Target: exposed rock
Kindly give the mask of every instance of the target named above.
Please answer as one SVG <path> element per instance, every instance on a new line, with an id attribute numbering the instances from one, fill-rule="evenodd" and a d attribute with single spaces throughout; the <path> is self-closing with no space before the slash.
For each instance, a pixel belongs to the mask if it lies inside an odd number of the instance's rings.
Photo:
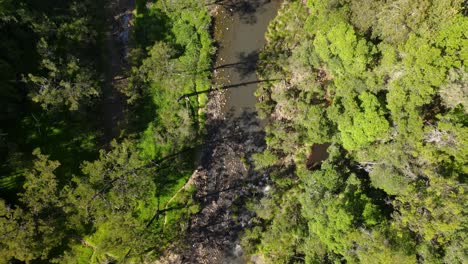
<path id="1" fill-rule="evenodd" d="M 194 181 L 197 191 L 195 198 L 201 205 L 201 211 L 192 217 L 185 241 L 192 248 L 186 248 L 181 254 L 183 263 L 235 263 L 237 259 L 242 258 L 242 251 L 237 242 L 239 232 L 248 226 L 253 215 L 243 207 L 246 199 L 257 193 L 256 187 L 260 181 L 262 175 L 256 175 L 252 168 L 251 155 L 264 147 L 264 134 L 254 113 L 245 113 L 238 117 L 234 117 L 230 114 L 220 119 L 210 120 L 207 126 L 209 143 L 206 145 L 202 159 L 202 165 Z M 258 129 L 249 129 L 256 126 Z"/>

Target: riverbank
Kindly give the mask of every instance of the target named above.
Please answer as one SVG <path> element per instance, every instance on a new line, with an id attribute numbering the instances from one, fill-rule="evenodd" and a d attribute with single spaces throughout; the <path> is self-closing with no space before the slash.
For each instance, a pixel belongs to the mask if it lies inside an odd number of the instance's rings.
<path id="1" fill-rule="evenodd" d="M 185 246 L 171 252 L 162 263 L 243 263 L 247 261 L 243 255 L 238 239 L 240 233 L 251 224 L 252 214 L 246 207 L 246 203 L 250 197 L 260 194 L 267 183 L 267 176 L 254 173 L 252 155 L 263 150 L 265 146 L 263 129 L 255 110 L 256 99 L 254 95 L 258 81 L 255 70 L 259 52 L 265 43 L 264 36 L 269 21 L 274 18 L 281 1 L 228 1 L 213 7 L 214 23 L 213 33 L 218 49 L 214 66 L 212 87 L 217 88 L 209 93 L 209 101 L 206 108 L 206 142 L 201 151 L 201 159 L 199 168 L 192 178 L 193 183 L 197 190 L 194 197 L 201 209 L 191 217 L 184 241 Z"/>

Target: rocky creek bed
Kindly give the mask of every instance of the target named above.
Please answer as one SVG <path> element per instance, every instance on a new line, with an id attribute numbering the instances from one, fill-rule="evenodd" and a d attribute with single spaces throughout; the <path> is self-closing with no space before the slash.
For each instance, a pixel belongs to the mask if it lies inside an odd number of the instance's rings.
<path id="1" fill-rule="evenodd" d="M 264 34 L 270 21 L 274 18 L 281 4 L 281 0 L 220 0 L 213 6 L 214 20 L 214 37 L 217 42 L 218 50 L 213 72 L 214 76 L 213 87 L 221 88 L 210 93 L 210 100 L 206 108 L 207 119 L 206 123 L 207 135 L 206 142 L 201 151 L 200 165 L 191 179 L 197 190 L 193 197 L 200 205 L 200 211 L 191 217 L 183 245 L 172 249 L 160 262 L 165 263 L 243 263 L 247 261 L 239 244 L 239 233 L 251 224 L 254 214 L 245 208 L 247 201 L 256 196 L 261 196 L 265 187 L 268 183 L 268 176 L 254 172 L 252 155 L 264 150 L 266 145 L 264 139 L 265 133 L 261 122 L 257 117 L 255 109 L 256 99 L 254 95 L 258 83 L 262 81 L 257 79 L 255 70 L 259 52 L 265 44 Z"/>

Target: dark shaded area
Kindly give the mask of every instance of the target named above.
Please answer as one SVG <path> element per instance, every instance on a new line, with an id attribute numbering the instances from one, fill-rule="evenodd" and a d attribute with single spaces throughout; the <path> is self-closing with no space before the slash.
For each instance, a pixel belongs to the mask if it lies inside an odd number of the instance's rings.
<path id="1" fill-rule="evenodd" d="M 330 147 L 330 143 L 324 143 L 322 144 L 314 144 L 312 147 L 311 152 L 308 158 L 306 163 L 306 167 L 310 170 L 319 169 L 322 162 L 326 160 L 330 154 L 327 152 L 329 145 Z"/>
<path id="2" fill-rule="evenodd" d="M 209 4 L 214 4 L 222 6 L 232 14 L 238 14 L 244 23 L 253 24 L 257 23 L 257 16 L 265 11 L 265 5 L 271 2 L 271 0 L 214 0 Z"/>
<path id="3" fill-rule="evenodd" d="M 146 1 L 136 1 L 136 8 L 139 15 L 135 18 L 134 25 L 134 33 L 137 40 L 136 42 L 140 48 L 145 48 L 149 46 L 154 44 L 154 42 L 169 37 L 167 28 L 171 28 L 170 24 L 170 20 L 165 13 L 157 9 L 153 9 L 149 10 L 146 6 Z"/>
<path id="4" fill-rule="evenodd" d="M 190 96 L 195 96 L 200 94 L 207 93 L 217 90 L 224 90 L 228 89 L 237 88 L 244 86 L 266 82 L 280 81 L 282 79 L 274 79 L 270 80 L 259 80 L 247 82 L 240 83 L 227 85 L 222 86 L 218 88 L 213 88 L 201 91 L 194 92 L 185 94 L 181 96 L 176 100 L 179 101 L 185 98 L 192 97 Z"/>
<path id="5" fill-rule="evenodd" d="M 194 182 L 197 189 L 194 198 L 201 206 L 202 210 L 192 217 L 185 239 L 186 249 L 182 254 L 182 263 L 203 263 L 203 260 L 209 259 L 213 263 L 225 263 L 226 258 L 237 257 L 230 250 L 235 242 L 239 233 L 252 219 L 253 213 L 245 209 L 245 202 L 250 198 L 258 194 L 267 182 L 266 175 L 256 173 L 253 169 L 253 162 L 252 155 L 263 150 L 265 146 L 264 138 L 265 134 L 254 112 L 244 111 L 238 116 L 231 110 L 225 117 L 212 120 L 207 125 L 209 139 L 202 150 L 201 164 Z"/>
<path id="6" fill-rule="evenodd" d="M 250 75 L 255 73 L 256 68 L 259 56 L 259 54 L 258 50 L 253 51 L 248 53 L 244 52 L 239 53 L 239 60 L 242 64 L 239 65 L 235 67 L 235 69 L 239 74 L 241 79 L 243 79 L 249 76 Z"/>
<path id="7" fill-rule="evenodd" d="M 0 46 L 0 178 L 0 196 L 9 202 L 16 203 L 18 193 L 22 191 L 23 178 L 24 171 L 32 165 L 32 158 L 31 152 L 36 148 L 40 148 L 43 154 L 50 155 L 50 158 L 61 162 L 61 166 L 56 172 L 60 183 L 65 183 L 73 173 L 78 173 L 81 160 L 88 160 L 96 158 L 95 149 L 96 138 L 100 135 L 100 127 L 96 117 L 97 107 L 93 105 L 94 101 L 84 102 L 76 112 L 70 112 L 64 108 L 45 110 L 36 103 L 32 102 L 28 96 L 31 86 L 26 83 L 24 76 L 30 73 L 37 75 L 44 75 L 44 70 L 39 67 L 42 58 L 36 47 L 40 38 L 44 38 L 48 44 L 52 60 L 57 61 L 71 55 L 78 57 L 82 65 L 99 70 L 101 65 L 95 62 L 95 58 L 100 57 L 100 37 L 86 36 L 89 38 L 78 42 L 70 35 L 58 33 L 57 26 L 67 23 L 71 23 L 82 10 L 86 9 L 86 17 L 93 21 L 93 25 L 86 25 L 91 29 L 100 33 L 103 26 L 103 12 L 102 4 L 98 2 L 83 1 L 81 8 L 76 8 L 75 2 L 55 0 L 38 1 L 32 0 L 21 0 L 2 3 L 0 26 L 0 32 L 2 39 Z"/>
<path id="8" fill-rule="evenodd" d="M 226 69 L 233 69 L 243 78 L 255 73 L 256 67 L 258 60 L 259 53 L 257 50 L 249 53 L 242 52 L 238 54 L 238 61 L 224 64 L 216 66 L 211 68 L 195 71 L 191 70 L 175 71 L 174 73 L 194 74 L 198 74 L 204 72 L 209 72 L 221 70 Z M 122 77 L 123 80 L 127 77 Z"/>
<path id="9" fill-rule="evenodd" d="M 381 215 L 382 216 L 387 219 L 391 219 L 391 216 L 394 211 L 394 206 L 393 208 L 392 200 L 396 197 L 390 196 L 383 191 L 382 189 L 376 188 L 372 185 L 368 172 L 353 161 L 352 160 L 344 159 L 344 165 L 347 168 L 351 168 L 351 171 L 355 173 L 356 176 L 360 179 L 361 183 L 361 187 L 368 197 L 372 199 L 373 204 L 377 205 L 379 207 Z M 357 221 L 363 221 L 362 215 L 356 216 Z M 354 212 L 351 209 L 350 212 Z"/>
<path id="10" fill-rule="evenodd" d="M 104 79 L 102 85 L 102 100 L 100 105 L 102 114 L 103 133 L 102 143 L 105 147 L 109 148 L 110 141 L 119 137 L 121 131 L 126 123 L 125 114 L 127 107 L 124 97 L 118 87 L 128 85 L 127 80 L 119 80 L 118 78 L 126 74 L 129 69 L 129 65 L 127 61 L 127 56 L 129 41 L 130 21 L 132 18 L 133 1 L 127 0 L 120 0 L 108 3 L 105 10 L 106 14 L 106 22 L 105 37 L 103 43 L 103 57 Z"/>
<path id="11" fill-rule="evenodd" d="M 462 4 L 462 13 L 464 16 L 468 16 L 468 0 L 465 0 Z"/>

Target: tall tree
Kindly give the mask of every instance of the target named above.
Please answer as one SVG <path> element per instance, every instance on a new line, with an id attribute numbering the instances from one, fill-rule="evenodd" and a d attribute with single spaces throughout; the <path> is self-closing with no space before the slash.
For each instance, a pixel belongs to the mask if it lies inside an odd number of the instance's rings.
<path id="1" fill-rule="evenodd" d="M 48 160 L 48 156 L 41 154 L 40 150 L 36 149 L 33 153 L 36 157 L 33 168 L 28 171 L 25 175 L 24 191 L 20 196 L 18 204 L 10 205 L 4 201 L 0 201 L 0 235 L 2 238 L 0 244 L 0 250 L 2 258 L 6 260 L 10 260 L 14 259 L 28 262 L 34 260 L 45 260 L 50 258 L 53 251 L 62 245 L 63 240 L 66 236 L 66 214 L 64 210 L 63 196 L 59 192 L 57 180 L 53 172 L 60 166 L 60 162 Z"/>

